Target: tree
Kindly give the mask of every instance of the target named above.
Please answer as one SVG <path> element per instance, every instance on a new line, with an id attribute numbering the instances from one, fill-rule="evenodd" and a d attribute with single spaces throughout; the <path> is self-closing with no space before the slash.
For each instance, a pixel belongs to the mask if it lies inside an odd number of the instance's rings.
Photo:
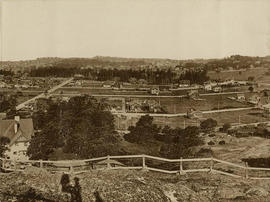
<path id="1" fill-rule="evenodd" d="M 247 89 L 251 92 L 255 91 L 253 90 L 255 89 L 251 86 Z"/>
<path id="2" fill-rule="evenodd" d="M 35 125 L 41 132 L 37 133 L 31 140 L 30 145 L 27 152 L 31 159 L 48 159 L 50 155 L 54 153 L 57 149 L 61 149 L 64 153 L 68 153 L 80 158 L 89 158 L 97 156 L 112 154 L 117 154 L 119 148 L 117 145 L 118 141 L 114 133 L 114 118 L 110 111 L 107 110 L 107 106 L 104 102 L 99 102 L 94 98 L 87 95 L 80 96 L 71 98 L 68 102 L 64 102 L 51 104 L 47 112 L 38 112 L 33 116 L 35 117 L 34 121 Z"/>
<path id="3" fill-rule="evenodd" d="M 131 77 L 131 79 L 130 77 L 128 81 L 130 82 L 128 83 L 135 84 L 137 83 L 137 79 L 133 77 Z"/>
<path id="4" fill-rule="evenodd" d="M 174 136 L 174 138 L 170 138 L 172 141 L 166 144 L 162 145 L 160 152 L 161 155 L 165 157 L 170 158 L 188 157 L 192 155 L 193 155 L 192 147 L 197 146 L 203 144 L 203 140 L 202 139 L 199 135 L 199 128 L 195 126 L 188 126 L 187 128 L 183 129 L 175 128 L 177 129 L 171 129 L 171 134 L 169 134 Z"/>
<path id="5" fill-rule="evenodd" d="M 2 98 L 0 101 L 0 112 L 6 112 L 8 117 L 13 116 L 16 114 L 16 108 L 17 100 L 15 95 L 11 95 L 7 96 L 1 96 Z"/>
<path id="6" fill-rule="evenodd" d="M 150 140 L 153 139 L 159 133 L 160 129 L 161 128 L 158 128 L 156 124 L 153 124 L 153 117 L 149 116 L 150 115 L 145 115 L 140 118 L 135 127 L 133 126 L 129 127 L 129 129 L 130 133 L 124 136 L 127 141 L 137 143 L 145 143 Z"/>
<path id="7" fill-rule="evenodd" d="M 143 85 L 147 84 L 147 81 L 144 79 L 139 79 L 138 82 L 139 84 Z"/>
<path id="8" fill-rule="evenodd" d="M 229 123 L 225 123 L 222 128 L 222 129 L 223 132 L 227 132 L 228 130 L 231 126 L 231 124 Z"/>
<path id="9" fill-rule="evenodd" d="M 202 121 L 200 125 L 201 129 L 206 130 L 211 130 L 215 127 L 217 126 L 217 121 L 211 118 L 207 119 L 203 121 Z"/>
<path id="10" fill-rule="evenodd" d="M 8 145 L 10 141 L 10 139 L 6 137 L 2 136 L 0 138 L 0 157 L 4 157 L 4 153 L 8 150 Z"/>
<path id="11" fill-rule="evenodd" d="M 249 76 L 248 79 L 248 81 L 254 81 L 255 77 L 253 76 Z"/>

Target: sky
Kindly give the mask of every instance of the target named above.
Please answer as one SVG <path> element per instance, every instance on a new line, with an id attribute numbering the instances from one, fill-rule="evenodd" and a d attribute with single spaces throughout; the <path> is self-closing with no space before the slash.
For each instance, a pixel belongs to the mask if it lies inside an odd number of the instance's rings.
<path id="1" fill-rule="evenodd" d="M 81 57 L 106 56 L 150 58 L 192 59 L 197 58 L 221 58 L 236 54 L 254 56 L 261 56 L 270 55 L 270 0 L 135 0 L 14 0 L 1 0 L 1 22 L 0 26 L 1 32 L 1 60 L 19 60 L 34 59 L 38 57 Z"/>

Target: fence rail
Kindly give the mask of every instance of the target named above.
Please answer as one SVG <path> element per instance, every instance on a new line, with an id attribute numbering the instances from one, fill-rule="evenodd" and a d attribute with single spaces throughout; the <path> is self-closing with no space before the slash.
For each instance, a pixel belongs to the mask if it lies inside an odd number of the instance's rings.
<path id="1" fill-rule="evenodd" d="M 63 160 L 59 161 L 29 160 L 18 160 L 18 161 L 0 158 L 0 170 L 8 172 L 13 171 L 24 171 L 27 167 L 32 166 L 46 169 L 46 170 L 54 172 L 72 172 L 76 173 L 87 172 L 91 170 L 102 170 L 106 169 L 117 170 L 123 169 L 128 170 L 146 170 L 170 174 L 183 174 L 195 172 L 205 172 L 221 174 L 237 178 L 242 177 L 252 179 L 270 179 L 270 168 L 265 168 L 249 167 L 246 162 L 245 165 L 241 165 L 218 159 L 214 158 L 203 158 L 185 159 L 181 158 L 177 159 L 170 159 L 164 158 L 141 154 L 141 155 L 108 156 L 88 159 L 80 160 Z M 259 172 L 256 176 L 254 173 Z M 237 170 L 230 170 L 235 169 Z"/>

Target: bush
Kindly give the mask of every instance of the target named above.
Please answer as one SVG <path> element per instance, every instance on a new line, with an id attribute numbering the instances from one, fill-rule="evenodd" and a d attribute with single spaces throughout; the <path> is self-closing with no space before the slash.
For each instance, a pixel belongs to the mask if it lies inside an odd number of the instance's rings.
<path id="1" fill-rule="evenodd" d="M 247 162 L 249 166 L 253 167 L 257 167 L 270 168 L 270 157 L 266 158 L 248 158 L 242 159 L 242 161 Z"/>
<path id="2" fill-rule="evenodd" d="M 212 157 L 214 153 L 213 153 L 212 149 L 206 148 L 201 148 L 196 154 L 197 157 Z"/>
<path id="3" fill-rule="evenodd" d="M 212 141 L 210 141 L 209 143 L 208 141 L 208 145 L 214 145 L 216 144 Z"/>
<path id="4" fill-rule="evenodd" d="M 219 145 L 224 145 L 225 143 L 225 141 L 223 140 L 221 141 L 219 141 Z"/>
<path id="5" fill-rule="evenodd" d="M 217 126 L 217 121 L 211 118 L 210 118 L 208 119 L 207 119 L 201 122 L 200 127 L 201 125 L 201 129 L 206 130 L 210 130 Z"/>
<path id="6" fill-rule="evenodd" d="M 235 135 L 235 137 L 239 138 L 244 137 L 248 137 L 252 134 L 250 133 L 245 133 L 237 132 Z"/>
<path id="7" fill-rule="evenodd" d="M 247 89 L 251 92 L 255 91 L 253 90 L 255 89 L 251 86 Z"/>
<path id="8" fill-rule="evenodd" d="M 222 129 L 223 132 L 227 132 L 228 130 L 231 126 L 231 124 L 229 123 L 225 123 L 222 128 Z"/>

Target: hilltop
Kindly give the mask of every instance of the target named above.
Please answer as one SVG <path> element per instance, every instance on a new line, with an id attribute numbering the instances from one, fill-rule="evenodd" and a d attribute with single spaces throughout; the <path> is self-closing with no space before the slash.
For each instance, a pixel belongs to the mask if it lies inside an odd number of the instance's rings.
<path id="1" fill-rule="evenodd" d="M 152 172 L 139 171 L 115 170 L 106 170 L 102 171 L 96 171 L 70 176 L 71 183 L 75 177 L 78 177 L 81 188 L 81 196 L 84 201 L 160 201 L 166 202 L 187 201 L 201 201 L 205 202 L 212 201 L 240 201 L 265 202 L 270 200 L 270 180 L 261 181 L 241 179 L 237 179 L 216 174 L 202 174 L 202 173 L 186 175 L 174 175 L 160 174 Z M 60 181 L 62 173 L 52 174 L 42 169 L 34 168 L 30 168 L 23 173 L 0 174 L 0 200 L 5 201 L 11 200 L 32 201 L 70 201 L 70 195 L 61 191 Z"/>
<path id="2" fill-rule="evenodd" d="M 93 57 L 89 58 L 68 58 L 48 57 L 38 58 L 34 60 L 10 61 L 2 61 L 0 69 L 3 69 L 15 71 L 17 70 L 26 71 L 33 69 L 45 67 L 65 67 L 67 68 L 71 67 L 76 68 L 114 68 L 121 69 L 130 68 L 134 69 L 147 68 L 160 68 L 164 69 L 180 67 L 185 67 L 189 68 L 193 67 L 199 67 L 203 66 L 209 70 L 218 70 L 234 68 L 235 69 L 245 68 L 260 67 L 270 67 L 270 56 L 260 57 L 243 56 L 237 55 L 233 55 L 227 58 L 215 59 L 192 59 L 180 60 L 161 58 L 124 58 L 120 57 L 98 56 Z"/>

